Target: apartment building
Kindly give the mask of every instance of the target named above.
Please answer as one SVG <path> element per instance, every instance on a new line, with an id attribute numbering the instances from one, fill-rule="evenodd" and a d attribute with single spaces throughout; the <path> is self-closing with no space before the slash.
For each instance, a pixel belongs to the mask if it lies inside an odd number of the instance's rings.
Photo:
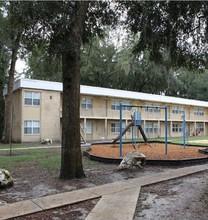
<path id="1" fill-rule="evenodd" d="M 131 115 L 133 111 L 141 112 L 142 126 L 147 137 L 165 137 L 165 109 L 155 108 L 157 106 L 168 106 L 168 136 L 173 137 L 182 136 L 182 115 L 185 111 L 186 123 L 186 130 L 189 135 L 207 135 L 208 131 L 208 102 L 166 96 L 112 89 L 81 85 L 80 90 L 80 122 L 84 130 L 84 135 L 87 140 L 109 140 L 115 138 L 119 132 L 119 121 L 120 117 L 119 110 L 119 102 L 128 105 L 134 105 L 134 107 L 124 107 L 122 110 L 122 126 L 123 128 L 132 120 Z M 62 109 L 62 83 L 53 82 L 38 80 L 24 79 L 20 79 L 14 82 L 13 108 L 12 115 L 13 120 L 12 125 L 12 140 L 15 142 L 38 142 L 46 138 L 50 138 L 56 141 L 61 141 Z M 129 129 L 123 138 L 132 139 L 132 129 Z M 142 137 L 137 130 L 136 137 Z M 6 99 L 6 89 L 4 93 Z"/>

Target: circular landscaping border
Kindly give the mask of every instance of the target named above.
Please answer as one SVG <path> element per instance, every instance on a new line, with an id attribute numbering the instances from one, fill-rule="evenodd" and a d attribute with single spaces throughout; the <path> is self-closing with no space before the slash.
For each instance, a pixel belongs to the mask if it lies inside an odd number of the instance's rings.
<path id="1" fill-rule="evenodd" d="M 179 159 L 167 160 L 151 159 L 147 159 L 146 162 L 147 165 L 151 165 L 166 166 L 183 166 L 194 165 L 203 164 L 208 162 L 208 157 L 203 157 L 201 158 L 195 158 Z M 119 164 L 122 160 L 122 158 L 110 158 L 92 155 L 91 152 L 90 146 L 86 151 L 83 152 L 83 155 L 87 156 L 90 160 L 92 160 L 105 163 L 110 163 Z M 98 144 L 100 144 L 106 145 L 105 144 L 109 144 L 109 142 L 106 142 L 104 143 L 103 142 Z M 188 145 L 191 146 L 195 146 L 200 147 L 197 145 Z M 91 145 L 95 145 L 99 143 L 94 143 Z M 165 143 L 163 142 L 157 141 L 160 143 Z M 170 144 L 175 144 L 173 143 L 167 142 Z M 152 143 L 156 143 L 154 142 L 149 142 Z"/>

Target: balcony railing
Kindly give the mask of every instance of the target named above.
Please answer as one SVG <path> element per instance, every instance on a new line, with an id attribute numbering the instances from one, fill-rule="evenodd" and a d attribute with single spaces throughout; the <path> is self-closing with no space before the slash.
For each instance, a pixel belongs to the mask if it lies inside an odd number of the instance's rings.
<path id="1" fill-rule="evenodd" d="M 120 114 L 119 110 L 106 109 L 98 108 L 94 108 L 92 109 L 80 109 L 80 118 L 109 119 L 114 119 L 118 120 L 120 118 Z M 164 121 L 165 119 L 165 114 L 163 111 L 159 112 L 147 112 L 144 110 L 141 111 L 141 116 L 142 120 L 160 120 Z M 202 115 L 186 114 L 186 121 L 203 121 L 208 120 L 208 115 L 206 114 Z M 182 115 L 180 114 L 169 113 L 168 116 L 168 120 L 171 120 L 182 121 Z M 123 110 L 122 113 L 122 118 L 125 120 L 131 120 L 131 114 L 132 112 L 127 110 Z M 60 108 L 60 117 L 62 117 L 62 108 Z"/>

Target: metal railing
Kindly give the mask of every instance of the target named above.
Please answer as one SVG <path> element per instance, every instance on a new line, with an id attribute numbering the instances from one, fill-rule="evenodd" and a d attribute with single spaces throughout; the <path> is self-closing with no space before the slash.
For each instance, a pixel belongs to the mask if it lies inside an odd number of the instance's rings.
<path id="1" fill-rule="evenodd" d="M 95 108 L 91 109 L 80 109 L 80 118 L 86 118 L 97 119 L 95 118 L 104 119 L 112 119 L 119 120 L 119 110 L 106 109 L 98 108 Z M 163 121 L 165 113 L 163 111 L 159 112 L 147 112 L 144 110 L 141 111 L 141 116 L 142 120 L 159 120 Z M 189 121 L 189 120 L 196 121 L 203 121 L 208 120 L 208 116 L 207 114 L 201 115 L 189 114 L 186 113 L 186 120 Z M 182 121 L 182 115 L 180 114 L 168 113 L 168 120 L 171 120 Z M 131 111 L 125 110 L 123 110 L 123 119 L 131 120 Z M 62 117 L 62 108 L 60 108 L 60 117 Z"/>

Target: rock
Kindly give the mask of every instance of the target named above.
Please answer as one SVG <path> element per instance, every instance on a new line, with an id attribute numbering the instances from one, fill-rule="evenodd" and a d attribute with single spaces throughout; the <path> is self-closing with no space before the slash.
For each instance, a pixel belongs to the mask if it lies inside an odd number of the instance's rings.
<path id="1" fill-rule="evenodd" d="M 137 167 L 141 167 L 140 168 L 145 164 L 146 160 L 146 159 L 145 155 L 137 151 L 134 151 L 130 153 L 125 156 L 121 162 L 118 168 L 118 169 L 122 170 L 123 169 L 128 169 Z"/>
<path id="2" fill-rule="evenodd" d="M 47 139 L 43 139 L 41 143 L 44 144 L 51 145 L 53 143 L 52 140 L 53 139 L 45 138 Z"/>
<path id="3" fill-rule="evenodd" d="M 4 169 L 0 169 L 0 189 L 8 187 L 13 186 L 14 183 L 11 175 L 12 174 L 8 173 L 10 172 Z"/>

